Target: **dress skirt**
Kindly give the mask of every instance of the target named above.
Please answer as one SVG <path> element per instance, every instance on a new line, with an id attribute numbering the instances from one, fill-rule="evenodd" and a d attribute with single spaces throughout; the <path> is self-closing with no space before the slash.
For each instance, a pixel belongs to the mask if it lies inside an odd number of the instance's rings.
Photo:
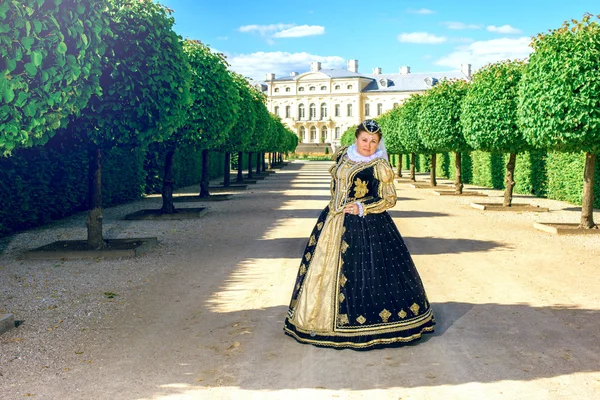
<path id="1" fill-rule="evenodd" d="M 435 321 L 423 285 L 406 245 L 390 215 L 386 212 L 369 214 L 363 217 L 355 215 L 331 212 L 327 206 L 320 215 L 308 241 L 298 273 L 284 329 L 285 333 L 293 337 L 300 342 L 326 347 L 364 349 L 400 344 L 420 338 L 423 333 L 433 332 Z"/>

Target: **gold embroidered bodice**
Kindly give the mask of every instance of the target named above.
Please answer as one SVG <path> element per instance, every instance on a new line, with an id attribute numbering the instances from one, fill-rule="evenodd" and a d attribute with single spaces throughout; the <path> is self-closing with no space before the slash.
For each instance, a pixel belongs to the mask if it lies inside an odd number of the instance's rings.
<path id="1" fill-rule="evenodd" d="M 368 162 L 355 162 L 349 159 L 346 155 L 347 148 L 342 148 L 336 155 L 337 163 L 329 170 L 332 176 L 331 187 L 331 198 L 329 206 L 332 213 L 342 213 L 346 205 L 357 202 L 362 203 L 364 215 L 371 213 L 379 213 L 395 206 L 397 196 L 393 181 L 394 177 L 393 171 L 387 160 L 378 158 Z"/>

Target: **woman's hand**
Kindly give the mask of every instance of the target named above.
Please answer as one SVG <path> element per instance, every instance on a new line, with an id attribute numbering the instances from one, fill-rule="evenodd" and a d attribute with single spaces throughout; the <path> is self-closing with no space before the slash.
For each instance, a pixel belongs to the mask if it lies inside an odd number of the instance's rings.
<path id="1" fill-rule="evenodd" d="M 359 213 L 359 209 L 358 205 L 353 203 L 348 205 L 344 208 L 344 213 L 349 214 L 358 215 Z"/>

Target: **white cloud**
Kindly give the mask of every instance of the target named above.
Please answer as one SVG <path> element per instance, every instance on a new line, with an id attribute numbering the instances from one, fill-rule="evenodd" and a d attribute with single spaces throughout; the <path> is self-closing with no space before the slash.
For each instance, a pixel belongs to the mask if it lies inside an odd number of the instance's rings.
<path id="1" fill-rule="evenodd" d="M 259 25 L 248 25 L 242 26 L 238 29 L 240 32 L 247 33 L 258 32 L 262 37 L 273 32 L 279 31 L 283 30 L 288 29 L 294 26 L 293 24 L 285 24 L 279 23 L 281 24 Z"/>
<path id="2" fill-rule="evenodd" d="M 272 37 L 279 38 L 302 37 L 306 36 L 321 35 L 325 33 L 325 28 L 321 26 L 317 26 L 315 25 L 311 26 L 307 25 L 303 25 L 301 26 L 297 26 L 277 32 Z"/>
<path id="3" fill-rule="evenodd" d="M 522 32 L 521 30 L 513 27 L 509 25 L 497 26 L 491 25 L 487 27 L 487 31 L 496 33 L 505 34 L 521 34 Z"/>
<path id="4" fill-rule="evenodd" d="M 425 32 L 415 32 L 411 33 L 403 33 L 399 34 L 397 38 L 400 42 L 405 43 L 431 44 L 438 44 L 446 42 L 448 38 L 444 37 L 436 36 L 432 34 Z"/>
<path id="5" fill-rule="evenodd" d="M 533 51 L 529 46 L 530 38 L 526 37 L 522 37 L 517 39 L 504 38 L 485 41 L 476 41 L 467 46 L 458 47 L 455 51 L 437 60 L 434 64 L 447 67 L 457 68 L 462 64 L 470 63 L 476 69 L 490 63 L 508 59 L 524 59 Z"/>
<path id="6" fill-rule="evenodd" d="M 411 9 L 407 10 L 409 13 L 426 15 L 427 14 L 433 14 L 434 12 L 434 11 L 429 9 L 423 8 L 419 9 Z"/>
<path id="7" fill-rule="evenodd" d="M 217 40 L 228 40 L 228 36 L 219 36 L 218 35 Z"/>
<path id="8" fill-rule="evenodd" d="M 273 38 L 284 38 L 301 37 L 317 35 L 321 35 L 325 33 L 325 29 L 323 26 L 313 25 L 311 26 L 307 25 L 297 26 L 294 24 L 288 24 L 278 23 L 280 24 L 260 25 L 249 25 L 241 26 L 238 30 L 243 33 L 257 33 L 266 38 L 268 44 L 275 44 Z"/>
<path id="9" fill-rule="evenodd" d="M 346 68 L 346 62 L 344 58 L 337 56 L 321 56 L 303 52 L 299 53 L 277 52 L 255 52 L 257 53 L 246 54 L 228 55 L 227 60 L 231 66 L 231 69 L 245 76 L 260 80 L 264 80 L 267 73 L 275 73 L 277 77 L 289 76 L 290 72 L 297 72 L 301 73 L 306 72 L 310 69 L 310 62 L 315 61 L 321 61 L 323 69 L 336 68 Z"/>
<path id="10" fill-rule="evenodd" d="M 474 29 L 481 29 L 482 27 L 481 25 L 471 24 L 466 24 L 461 22 L 451 21 L 446 22 L 441 23 L 449 29 L 457 30 Z"/>

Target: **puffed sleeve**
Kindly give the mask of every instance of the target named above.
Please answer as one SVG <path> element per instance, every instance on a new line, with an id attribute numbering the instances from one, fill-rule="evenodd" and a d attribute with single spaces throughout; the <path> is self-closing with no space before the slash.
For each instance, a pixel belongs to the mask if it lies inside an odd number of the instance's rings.
<path id="1" fill-rule="evenodd" d="M 395 206 L 397 199 L 396 190 L 394 184 L 394 173 L 388 161 L 383 159 L 374 165 L 374 177 L 377 182 L 377 191 L 376 195 L 369 199 L 364 201 L 359 207 L 362 209 L 362 214 L 364 215 L 376 213 L 380 213 Z"/>

